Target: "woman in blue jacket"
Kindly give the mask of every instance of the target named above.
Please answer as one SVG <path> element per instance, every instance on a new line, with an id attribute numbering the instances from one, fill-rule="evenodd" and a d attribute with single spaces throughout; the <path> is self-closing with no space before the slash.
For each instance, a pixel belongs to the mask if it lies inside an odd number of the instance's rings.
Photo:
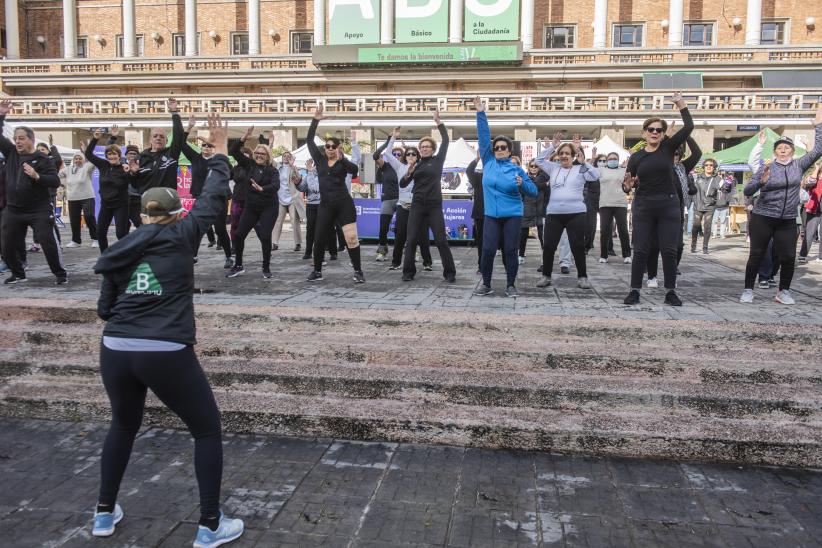
<path id="1" fill-rule="evenodd" d="M 511 161 L 513 150 L 513 142 L 506 136 L 496 136 L 492 142 L 484 105 L 478 96 L 473 101 L 477 112 L 477 128 L 480 154 L 483 165 L 484 222 L 481 267 L 483 282 L 482 286 L 476 290 L 475 295 L 490 295 L 493 291 L 490 286 L 495 255 L 502 236 L 507 276 L 506 297 L 518 297 L 515 282 L 518 270 L 518 261 L 517 256 L 520 230 L 523 212 L 522 195 L 537 196 L 538 190 L 528 175 L 522 168 Z"/>

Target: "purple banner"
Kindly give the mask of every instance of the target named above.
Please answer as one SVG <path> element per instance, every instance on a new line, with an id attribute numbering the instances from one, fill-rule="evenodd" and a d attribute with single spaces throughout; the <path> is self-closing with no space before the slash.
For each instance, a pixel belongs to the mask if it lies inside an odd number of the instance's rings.
<path id="1" fill-rule="evenodd" d="M 462 240 L 469 241 L 473 239 L 473 223 L 471 216 L 473 202 L 469 200 L 443 200 L 443 211 L 446 229 L 446 234 L 449 240 Z M 379 235 L 381 201 L 377 199 L 355 199 L 354 200 L 357 213 L 357 229 L 359 238 L 377 239 Z M 396 216 L 393 217 L 388 234 L 389 239 L 393 239 L 395 235 L 395 228 Z"/>

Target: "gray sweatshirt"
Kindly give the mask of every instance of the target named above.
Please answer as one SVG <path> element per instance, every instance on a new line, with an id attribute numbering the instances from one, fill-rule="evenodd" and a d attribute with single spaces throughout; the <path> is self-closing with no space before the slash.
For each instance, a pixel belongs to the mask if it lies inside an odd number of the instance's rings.
<path id="1" fill-rule="evenodd" d="M 304 192 L 306 195 L 306 201 L 308 205 L 315 205 L 320 204 L 321 200 L 319 181 L 317 174 L 316 169 L 307 172 L 302 178 L 300 183 L 296 187 L 300 192 Z"/>

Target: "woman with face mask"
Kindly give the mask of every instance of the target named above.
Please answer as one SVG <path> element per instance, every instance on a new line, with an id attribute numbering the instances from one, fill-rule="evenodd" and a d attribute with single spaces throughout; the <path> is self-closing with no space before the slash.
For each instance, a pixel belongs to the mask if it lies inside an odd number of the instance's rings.
<path id="1" fill-rule="evenodd" d="M 585 253 L 586 206 L 583 194 L 584 188 L 587 184 L 599 180 L 601 174 L 597 168 L 587 163 L 574 164 L 574 159 L 578 157 L 581 142 L 579 136 L 574 136 L 573 142 L 561 144 L 561 133 L 556 133 L 550 143 L 547 137 L 543 140 L 544 149 L 534 161 L 548 176 L 550 181 L 550 200 L 546 209 L 547 216 L 545 226 L 545 245 L 543 251 L 543 275 L 536 287 L 544 288 L 552 285 L 551 277 L 555 253 L 560 241 L 563 230 L 567 230 L 568 237 L 578 276 L 578 287 L 586 289 L 591 287 L 587 277 Z M 556 151 L 556 163 L 547 159 Z"/>
<path id="2" fill-rule="evenodd" d="M 622 182 L 625 176 L 625 168 L 620 167 L 619 155 L 615 152 L 610 152 L 604 159 L 604 166 L 600 167 L 600 205 L 599 209 L 600 219 L 600 254 L 599 263 L 607 263 L 608 257 L 608 243 L 612 233 L 613 222 L 615 219 L 619 237 L 624 264 L 631 264 L 631 250 L 627 219 L 627 197 L 622 188 Z"/>
<path id="3" fill-rule="evenodd" d="M 520 236 L 519 248 L 520 264 L 525 263 L 527 240 L 531 227 L 536 227 L 540 245 L 540 253 L 542 252 L 543 246 L 543 235 L 545 203 L 545 188 L 547 185 L 547 176 L 541 172 L 539 168 L 533 160 L 528 163 L 526 171 L 528 175 L 534 183 L 538 192 L 536 196 L 523 196 L 523 218 Z M 541 178 L 545 178 L 541 187 L 536 181 Z"/>
<path id="4" fill-rule="evenodd" d="M 636 188 L 633 206 L 633 259 L 630 291 L 623 302 L 627 305 L 638 304 L 649 252 L 653 241 L 657 240 L 662 254 L 666 293 L 665 304 L 681 307 L 682 302 L 676 294 L 676 274 L 677 250 L 681 237 L 681 219 L 682 189 L 675 177 L 673 169 L 674 153 L 683 145 L 693 129 L 694 124 L 681 93 L 675 92 L 672 99 L 683 119 L 683 128 L 666 140 L 667 121 L 657 117 L 647 119 L 643 124 L 643 136 L 646 146 L 632 155 L 628 162 L 623 188 L 626 192 Z"/>
<path id="5" fill-rule="evenodd" d="M 753 286 L 763 256 L 771 239 L 780 261 L 781 270 L 778 290 L 774 301 L 783 304 L 795 304 L 790 288 L 796 259 L 796 226 L 795 222 L 803 174 L 822 154 L 822 105 L 820 105 L 813 120 L 815 128 L 814 147 L 804 156 L 794 160 L 794 145 L 792 139 L 782 136 L 774 144 L 774 160 L 769 164 L 761 164 L 760 157 L 765 135 L 760 134 L 759 143 L 752 153 L 754 174 L 744 189 L 744 195 L 750 197 L 759 192 L 759 198 L 749 216 L 748 229 L 750 237 L 750 255 L 746 266 L 745 287 L 739 301 L 747 304 L 753 301 Z"/>

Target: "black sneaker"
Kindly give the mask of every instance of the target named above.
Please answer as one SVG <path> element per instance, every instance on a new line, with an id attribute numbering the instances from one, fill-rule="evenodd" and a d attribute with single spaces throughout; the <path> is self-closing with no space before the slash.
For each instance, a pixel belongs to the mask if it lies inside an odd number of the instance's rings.
<path id="1" fill-rule="evenodd" d="M 637 305 L 640 301 L 640 293 L 637 289 L 632 289 L 626 297 L 623 302 L 626 305 Z"/>
<path id="2" fill-rule="evenodd" d="M 508 286 L 506 289 L 505 293 L 506 297 L 515 298 L 519 297 L 518 296 L 518 292 L 515 286 Z"/>
<path id="3" fill-rule="evenodd" d="M 676 294 L 674 290 L 669 290 L 666 294 L 665 298 L 664 303 L 671 306 L 682 306 L 682 302 Z"/>
<path id="4" fill-rule="evenodd" d="M 233 267 L 234 265 L 234 261 L 235 260 L 230 257 L 229 257 L 225 259 L 224 265 L 224 269 L 229 269 Z"/>
<path id="5" fill-rule="evenodd" d="M 357 283 L 365 283 L 365 280 L 364 275 L 362 271 L 354 271 L 353 276 L 353 280 Z"/>
<path id="6" fill-rule="evenodd" d="M 480 285 L 474 292 L 473 294 L 477 296 L 485 296 L 493 294 L 493 289 L 489 286 L 484 285 Z"/>
<path id="7" fill-rule="evenodd" d="M 444 275 L 445 280 L 450 283 L 455 283 L 456 279 L 455 274 L 449 274 L 445 276 Z"/>
<path id="8" fill-rule="evenodd" d="M 561 266 L 560 269 L 561 274 L 569 274 L 570 272 L 570 268 L 567 266 Z"/>
<path id="9" fill-rule="evenodd" d="M 312 255 L 308 253 L 305 253 L 302 257 L 303 260 L 310 260 L 312 257 Z"/>
<path id="10" fill-rule="evenodd" d="M 68 284 L 68 280 L 67 276 L 58 276 L 55 281 L 55 285 L 66 285 Z"/>
<path id="11" fill-rule="evenodd" d="M 405 273 L 402 276 L 402 281 L 404 282 L 408 282 L 413 281 L 414 277 L 414 275 Z"/>
<path id="12" fill-rule="evenodd" d="M 346 250 L 346 244 L 342 243 L 344 244 L 340 244 L 338 248 L 338 251 L 341 252 Z"/>
<path id="13" fill-rule="evenodd" d="M 338 260 L 337 254 L 335 253 L 331 254 L 330 255 L 329 260 L 334 261 Z"/>
<path id="14" fill-rule="evenodd" d="M 272 275 L 269 269 L 264 269 L 262 273 L 263 280 L 264 279 L 269 279 L 273 276 Z"/>
<path id="15" fill-rule="evenodd" d="M 198 262 L 198 257 L 193 257 L 193 264 L 197 264 Z"/>
<path id="16" fill-rule="evenodd" d="M 301 244 L 296 244 L 294 250 L 294 252 L 297 252 L 301 250 Z"/>
<path id="17" fill-rule="evenodd" d="M 272 251 L 274 251 L 278 250 L 278 243 L 277 245 L 276 243 L 272 245 Z"/>
<path id="18" fill-rule="evenodd" d="M 322 272 L 320 271 L 313 270 L 309 275 L 307 279 L 308 282 L 320 281 L 323 279 Z"/>
<path id="19" fill-rule="evenodd" d="M 389 270 L 396 270 L 400 269 L 402 265 L 400 264 L 391 264 L 389 268 Z"/>
<path id="20" fill-rule="evenodd" d="M 242 265 L 234 265 L 229 271 L 227 275 L 226 276 L 227 278 L 231 278 L 236 277 L 246 272 Z"/>
<path id="21" fill-rule="evenodd" d="M 26 276 L 18 277 L 14 275 L 9 276 L 4 282 L 4 284 L 8 285 L 20 283 L 28 281 L 27 280 Z"/>
<path id="22" fill-rule="evenodd" d="M 210 248 L 214 247 L 216 244 L 217 243 L 213 241 L 209 241 L 207 247 Z"/>
<path id="23" fill-rule="evenodd" d="M 424 264 L 423 266 L 423 270 L 426 271 L 433 271 L 433 265 L 431 264 Z"/>

